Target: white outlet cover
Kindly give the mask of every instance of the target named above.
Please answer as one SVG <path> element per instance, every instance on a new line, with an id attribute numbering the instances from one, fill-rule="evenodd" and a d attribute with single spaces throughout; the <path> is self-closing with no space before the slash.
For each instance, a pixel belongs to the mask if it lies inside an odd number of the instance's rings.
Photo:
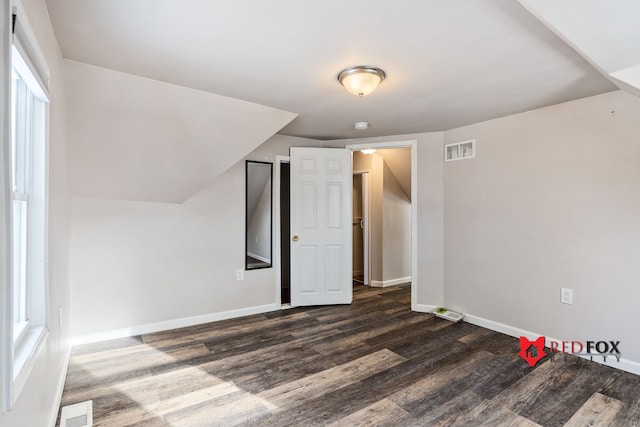
<path id="1" fill-rule="evenodd" d="M 569 304 L 573 304 L 573 289 L 567 288 L 561 288 L 561 303 Z"/>

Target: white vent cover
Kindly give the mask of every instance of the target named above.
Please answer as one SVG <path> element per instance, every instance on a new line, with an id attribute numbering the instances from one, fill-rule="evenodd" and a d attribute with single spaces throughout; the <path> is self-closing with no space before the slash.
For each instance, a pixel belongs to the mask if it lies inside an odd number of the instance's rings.
<path id="1" fill-rule="evenodd" d="M 473 158 L 475 157 L 475 140 L 466 141 L 445 145 L 445 162 Z"/>
<path id="2" fill-rule="evenodd" d="M 60 427 L 90 427 L 93 425 L 92 410 L 92 400 L 70 405 L 64 406 L 61 412 Z"/>
<path id="3" fill-rule="evenodd" d="M 438 317 L 451 321 L 456 322 L 458 322 L 462 320 L 464 316 L 462 313 L 455 312 L 442 307 L 437 307 L 431 312 Z"/>

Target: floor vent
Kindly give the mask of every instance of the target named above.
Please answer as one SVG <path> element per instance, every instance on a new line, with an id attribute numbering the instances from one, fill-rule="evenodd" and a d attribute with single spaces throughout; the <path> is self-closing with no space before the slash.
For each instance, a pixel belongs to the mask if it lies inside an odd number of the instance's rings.
<path id="1" fill-rule="evenodd" d="M 458 313 L 447 309 L 442 307 L 437 307 L 431 312 L 438 317 L 455 322 L 458 322 L 462 320 L 464 316 L 462 313 Z"/>
<path id="2" fill-rule="evenodd" d="M 61 415 L 60 427 L 90 427 L 93 425 L 92 408 L 92 400 L 62 407 Z"/>

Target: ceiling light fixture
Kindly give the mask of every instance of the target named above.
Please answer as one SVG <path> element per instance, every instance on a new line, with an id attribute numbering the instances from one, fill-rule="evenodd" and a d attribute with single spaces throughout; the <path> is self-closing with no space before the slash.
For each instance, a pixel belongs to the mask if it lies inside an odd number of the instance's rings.
<path id="1" fill-rule="evenodd" d="M 367 130 L 368 128 L 368 122 L 362 121 L 354 123 L 354 129 L 357 130 Z"/>
<path id="2" fill-rule="evenodd" d="M 376 152 L 376 149 L 364 149 L 360 151 L 363 152 L 361 153 L 368 155 L 370 155 Z"/>
<path id="3" fill-rule="evenodd" d="M 381 82 L 385 79 L 386 75 L 382 69 L 376 67 L 366 66 L 354 66 L 343 70 L 338 74 L 337 79 L 345 88 L 349 92 L 360 97 L 362 97 L 374 91 Z"/>

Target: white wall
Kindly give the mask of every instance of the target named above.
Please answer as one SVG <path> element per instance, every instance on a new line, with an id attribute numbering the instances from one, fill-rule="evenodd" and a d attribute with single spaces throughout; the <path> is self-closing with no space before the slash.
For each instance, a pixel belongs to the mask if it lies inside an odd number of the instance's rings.
<path id="1" fill-rule="evenodd" d="M 236 269 L 244 269 L 245 235 L 245 163 L 243 159 L 183 204 L 118 201 L 77 197 L 73 199 L 72 254 L 72 335 L 87 339 L 96 338 L 99 333 L 117 330 L 139 331 L 141 327 L 166 328 L 176 325 L 175 321 L 239 310 L 238 315 L 249 309 L 278 309 L 275 299 L 275 274 L 273 268 L 245 271 L 243 281 L 236 281 Z M 309 146 L 311 141 L 277 135 L 246 157 L 250 160 L 274 161 L 276 154 L 288 155 L 290 145 Z"/>
<path id="2" fill-rule="evenodd" d="M 390 283 L 396 284 L 411 276 L 411 200 L 404 191 L 397 178 L 385 162 L 383 172 L 383 200 L 382 213 L 383 253 L 383 272 L 382 280 L 385 285 Z M 406 148 L 397 150 L 410 150 Z"/>
<path id="3" fill-rule="evenodd" d="M 640 99 L 621 91 L 617 91 L 445 132 L 445 144 L 476 138 L 476 159 L 446 163 L 444 172 L 445 304 L 453 309 L 557 339 L 574 340 L 619 340 L 624 358 L 640 362 L 640 345 L 637 328 L 640 323 L 640 272 L 638 261 L 640 253 L 640 119 Z M 574 289 L 574 305 L 560 304 L 561 287 Z"/>
<path id="4" fill-rule="evenodd" d="M 49 199 L 48 252 L 49 256 L 48 271 L 49 297 L 48 316 L 49 336 L 24 387 L 11 412 L 0 415 L 0 426 L 47 426 L 53 423 L 57 414 L 58 406 L 63 383 L 68 349 L 70 296 L 69 279 L 69 254 L 70 200 L 68 187 L 66 128 L 63 71 L 62 63 L 46 9 L 42 1 L 23 1 L 29 23 L 50 69 L 49 165 Z M 58 309 L 62 308 L 63 326 L 59 326 Z"/>
<path id="5" fill-rule="evenodd" d="M 418 140 L 418 159 L 417 200 L 411 203 L 417 203 L 418 221 L 417 225 L 418 243 L 418 291 L 416 303 L 420 305 L 442 305 L 444 301 L 444 261 L 443 254 L 444 232 L 443 193 L 443 165 L 444 150 L 442 133 L 418 134 L 414 137 Z"/>
<path id="6" fill-rule="evenodd" d="M 73 335 L 91 339 L 101 332 L 124 329 L 197 316 L 250 308 L 275 303 L 274 269 L 246 271 L 244 281 L 235 281 L 235 270 L 244 266 L 244 162 L 239 162 L 205 189 L 181 205 L 143 202 L 133 202 L 78 198 L 73 199 L 72 255 Z M 379 138 L 373 142 L 418 139 L 418 269 L 419 275 L 417 303 L 435 305 L 442 304 L 442 169 L 443 147 L 441 133 Z M 289 145 L 311 145 L 314 141 L 277 136 L 246 158 L 273 161 L 275 154 L 288 154 Z M 354 141 L 334 143 L 343 146 Z"/>
<path id="7" fill-rule="evenodd" d="M 370 232 L 370 280 L 372 284 L 376 281 L 382 283 L 383 275 L 383 197 L 383 176 L 384 160 L 378 153 L 370 154 L 371 160 L 370 191 L 370 216 L 369 220 Z"/>

